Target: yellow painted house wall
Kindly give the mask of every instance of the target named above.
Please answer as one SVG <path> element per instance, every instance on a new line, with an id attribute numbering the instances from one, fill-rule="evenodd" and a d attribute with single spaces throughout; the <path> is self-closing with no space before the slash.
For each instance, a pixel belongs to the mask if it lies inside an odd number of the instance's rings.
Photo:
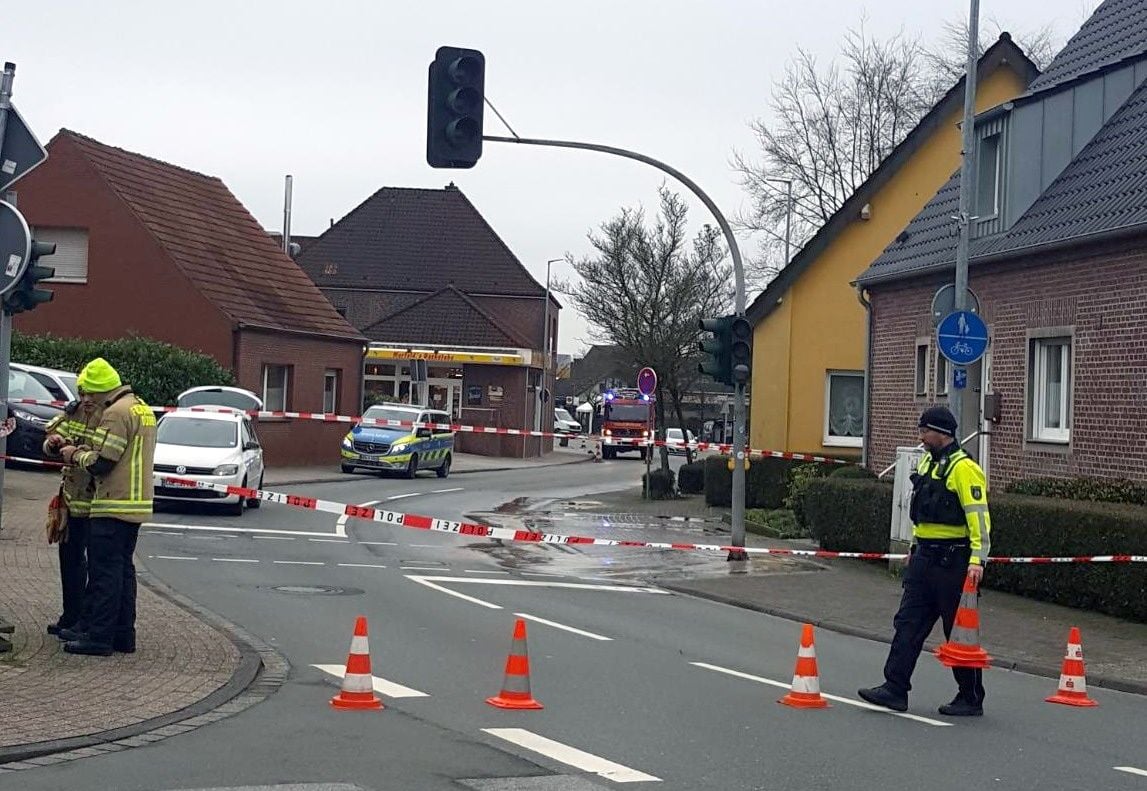
<path id="1" fill-rule="evenodd" d="M 754 448 L 800 452 L 815 452 L 859 459 L 861 449 L 824 445 L 825 382 L 828 371 L 863 372 L 866 325 L 864 309 L 850 283 L 874 261 L 960 166 L 960 110 L 955 110 L 870 199 L 871 219 L 854 218 L 781 296 L 779 305 L 754 327 L 750 444 Z M 1006 65 L 978 81 L 977 113 L 1013 99 L 1025 90 L 1022 77 Z"/>

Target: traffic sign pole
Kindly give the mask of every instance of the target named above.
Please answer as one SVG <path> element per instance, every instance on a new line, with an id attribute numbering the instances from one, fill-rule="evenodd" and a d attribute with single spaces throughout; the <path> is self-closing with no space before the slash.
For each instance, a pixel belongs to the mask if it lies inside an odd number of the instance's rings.
<path id="1" fill-rule="evenodd" d="M 9 417 L 8 407 L 10 354 L 11 348 L 12 316 L 0 306 L 0 422 L 6 421 Z M 6 61 L 0 81 L 0 153 L 4 150 L 14 75 L 15 64 Z M 4 472 L 5 465 L 0 458 L 0 516 L 3 511 Z M 0 436 L 0 456 L 7 456 L 7 436 Z M 8 197 L 13 208 L 15 204 L 15 196 L 1 196 Z M 2 521 L 0 521 L 0 531 L 2 531 Z"/>

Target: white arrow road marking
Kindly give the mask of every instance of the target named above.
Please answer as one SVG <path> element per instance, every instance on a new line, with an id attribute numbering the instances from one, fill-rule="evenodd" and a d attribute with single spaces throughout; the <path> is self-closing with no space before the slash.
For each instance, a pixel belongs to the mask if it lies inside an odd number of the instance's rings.
<path id="1" fill-rule="evenodd" d="M 827 694 L 822 692 L 822 697 L 834 701 L 931 725 L 943 727 L 950 727 L 952 723 L 944 722 L 912 714 L 897 712 L 862 701 Z M 698 667 L 773 686 L 787 690 L 791 690 L 791 683 L 773 680 L 741 672 L 702 662 L 691 662 L 690 664 Z"/>
<path id="2" fill-rule="evenodd" d="M 393 698 L 428 697 L 428 694 L 372 675 L 372 685 L 374 690 L 382 695 Z M 314 664 L 313 667 L 341 680 L 345 674 L 345 665 L 319 664 Z"/>
<path id="3" fill-rule="evenodd" d="M 466 595 L 437 584 L 441 582 L 450 582 L 512 586 L 546 587 L 631 593 L 646 593 L 668 595 L 668 591 L 650 587 L 607 585 L 599 585 L 578 583 L 553 582 L 538 580 L 506 579 L 495 579 L 464 577 L 406 575 L 407 578 L 425 586 L 478 605 L 493 609 L 502 609 L 501 606 Z"/>
<path id="4" fill-rule="evenodd" d="M 562 763 L 618 783 L 641 782 L 661 782 L 660 778 L 641 772 L 539 735 L 521 728 L 483 728 L 483 732 L 510 742 L 528 750 L 538 753 Z"/>
<path id="5" fill-rule="evenodd" d="M 1147 777 L 1147 770 L 1126 766 L 1121 766 L 1119 767 L 1114 767 L 1115 770 L 1142 776 Z"/>
<path id="6" fill-rule="evenodd" d="M 612 638 L 582 630 L 561 624 L 542 618 L 524 613 L 516 612 L 515 616 L 583 636 L 600 641 L 612 641 Z"/>

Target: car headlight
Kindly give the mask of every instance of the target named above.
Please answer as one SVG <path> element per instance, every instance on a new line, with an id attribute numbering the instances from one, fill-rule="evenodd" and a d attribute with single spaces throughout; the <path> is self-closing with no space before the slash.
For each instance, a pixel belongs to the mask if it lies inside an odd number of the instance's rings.
<path id="1" fill-rule="evenodd" d="M 605 429 L 603 433 L 606 436 L 611 436 L 612 434 L 611 430 L 609 429 Z"/>
<path id="2" fill-rule="evenodd" d="M 237 464 L 224 464 L 216 467 L 213 472 L 213 475 L 218 476 L 226 476 L 237 475 L 239 468 Z"/>
<path id="3" fill-rule="evenodd" d="M 648 437 L 650 434 L 651 433 L 647 430 L 642 430 L 644 431 L 642 433 L 643 437 Z"/>
<path id="4" fill-rule="evenodd" d="M 348 432 L 342 439 L 342 444 L 348 447 L 353 446 L 353 434 Z"/>
<path id="5" fill-rule="evenodd" d="M 399 443 L 392 446 L 390 450 L 391 453 L 400 453 L 406 450 L 409 444 L 405 443 Z"/>
<path id="6" fill-rule="evenodd" d="M 11 414 L 18 419 L 40 426 L 46 426 L 49 421 L 26 411 L 19 409 L 12 409 Z"/>

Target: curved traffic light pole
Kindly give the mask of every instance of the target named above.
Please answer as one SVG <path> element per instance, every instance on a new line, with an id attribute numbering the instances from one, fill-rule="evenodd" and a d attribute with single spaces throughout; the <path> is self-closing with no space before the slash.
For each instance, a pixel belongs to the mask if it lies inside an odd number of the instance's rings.
<path id="1" fill-rule="evenodd" d="M 497 136 L 482 136 L 484 141 L 580 149 L 610 154 L 642 162 L 669 174 L 687 187 L 712 213 L 725 238 L 733 261 L 735 281 L 735 312 L 737 316 L 745 316 L 746 299 L 743 263 L 736 240 L 727 221 L 716 205 L 698 185 L 678 170 L 660 161 L 639 153 L 611 146 L 581 142 Z M 734 439 L 733 446 L 734 462 L 732 478 L 731 546 L 743 549 L 745 542 L 744 516 L 745 506 L 745 445 L 745 384 L 738 381 L 734 386 Z M 728 560 L 748 560 L 748 554 L 742 549 L 730 550 Z"/>

